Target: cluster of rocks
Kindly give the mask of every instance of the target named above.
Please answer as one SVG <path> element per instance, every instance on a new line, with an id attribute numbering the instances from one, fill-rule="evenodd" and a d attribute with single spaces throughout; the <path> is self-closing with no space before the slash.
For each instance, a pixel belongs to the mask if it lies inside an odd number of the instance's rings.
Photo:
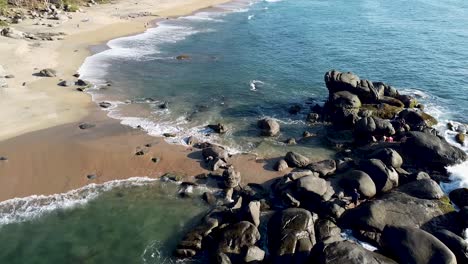
<path id="1" fill-rule="evenodd" d="M 465 140 L 468 129 L 468 125 L 455 122 L 453 122 L 451 121 L 447 123 L 447 128 L 451 131 L 455 133 L 455 141 L 460 144 L 460 145 L 465 146 Z"/>
<path id="2" fill-rule="evenodd" d="M 208 193 L 202 195 L 213 207 L 199 224 L 182 239 L 175 252 L 178 257 L 186 258 L 208 253 L 211 263 L 433 263 L 468 263 L 468 244 L 461 236 L 464 229 L 468 228 L 468 189 L 464 188 L 451 192 L 448 198 L 438 184 L 445 167 L 465 161 L 468 156 L 429 128 L 435 122 L 422 112 L 414 98 L 400 95 L 395 89 L 388 85 L 361 80 L 351 73 L 327 72 L 325 80 L 330 93 L 329 99 L 324 108 L 317 112 L 317 119 L 328 119 L 334 126 L 334 131 L 350 130 L 357 143 L 338 153 L 335 159 L 313 162 L 307 157 L 295 152 L 289 152 L 275 165 L 279 171 L 288 170 L 286 174 L 264 185 L 242 184 L 240 174 L 229 165 L 229 154 L 221 145 L 199 144 L 204 158 L 211 170 L 224 172 L 216 178 L 221 180 L 224 191 L 220 198 Z M 262 119 L 257 124 L 263 136 L 276 136 L 279 132 L 279 125 L 271 119 Z M 378 251 L 369 251 L 360 244 L 350 240 L 341 235 L 343 229 L 351 230 L 354 236 L 377 247 Z M 397 138 L 394 142 L 375 142 L 372 138 L 386 135 Z M 461 209 L 458 213 L 451 204 L 450 199 Z"/>
<path id="3" fill-rule="evenodd" d="M 62 37 L 66 35 L 64 32 L 51 32 L 43 33 L 45 32 L 32 33 L 28 33 L 20 31 L 10 27 L 7 27 L 0 30 L 0 36 L 16 39 L 38 40 L 46 41 L 61 40 L 64 38 Z"/>

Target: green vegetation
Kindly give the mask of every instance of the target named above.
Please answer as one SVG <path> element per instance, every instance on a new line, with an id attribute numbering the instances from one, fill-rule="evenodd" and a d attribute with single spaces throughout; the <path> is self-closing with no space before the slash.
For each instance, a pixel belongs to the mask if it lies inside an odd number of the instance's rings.
<path id="1" fill-rule="evenodd" d="M 439 200 L 439 207 L 444 214 L 450 213 L 455 211 L 454 207 L 453 206 L 450 201 L 449 197 L 445 196 Z"/>
<path id="2" fill-rule="evenodd" d="M 3 15 L 6 10 L 8 6 L 8 4 L 7 0 L 0 0 L 0 15 Z M 2 23 L 1 21 L 0 23 Z"/>

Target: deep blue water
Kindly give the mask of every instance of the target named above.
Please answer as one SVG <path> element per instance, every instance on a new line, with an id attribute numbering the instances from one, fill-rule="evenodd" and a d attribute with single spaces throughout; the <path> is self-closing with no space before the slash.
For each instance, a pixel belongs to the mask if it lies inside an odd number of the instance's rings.
<path id="1" fill-rule="evenodd" d="M 81 70 L 85 77 L 95 81 L 110 80 L 114 85 L 111 89 L 96 92 L 100 99 L 133 100 L 131 104 L 121 104 L 112 115 L 119 117 L 139 117 L 139 119 L 128 119 L 124 122 L 133 126 L 142 125 L 152 134 L 159 135 L 165 132 L 178 132 L 180 139 L 195 134 L 202 138 L 207 132 L 200 127 L 209 123 L 223 122 L 230 127 L 230 133 L 220 138 L 211 138 L 234 148 L 278 156 L 286 148 L 275 141 L 259 138 L 254 122 L 264 116 L 273 116 L 283 121 L 283 130 L 279 140 L 291 137 L 299 138 L 303 131 L 321 132 L 303 122 L 307 110 L 294 117 L 286 111 L 291 104 L 300 103 L 307 109 L 305 102 L 322 102 L 327 94 L 323 79 L 324 73 L 331 69 L 354 72 L 363 78 L 389 83 L 407 92 L 416 92 L 436 116 L 468 123 L 468 84 L 468 2 L 461 0 L 444 1 L 426 0 L 404 1 L 361 0 L 351 1 L 286 0 L 277 2 L 236 2 L 221 6 L 211 12 L 203 12 L 194 16 L 161 22 L 159 27 L 140 35 L 111 41 L 109 45 L 112 49 L 89 58 Z M 320 145 L 319 140 L 310 140 L 297 149 L 303 152 Z M 158 106 L 163 101 L 169 101 L 169 111 L 161 111 Z M 186 53 L 192 59 L 179 61 L 174 57 Z M 250 82 L 258 80 L 256 90 L 252 92 Z M 219 10 L 236 10 L 227 14 Z M 152 97 L 158 102 L 143 100 Z"/>

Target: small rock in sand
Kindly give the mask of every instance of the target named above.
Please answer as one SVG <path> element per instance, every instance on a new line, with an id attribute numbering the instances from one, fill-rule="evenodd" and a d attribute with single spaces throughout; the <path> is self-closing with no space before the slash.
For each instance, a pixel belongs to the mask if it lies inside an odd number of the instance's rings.
<path id="1" fill-rule="evenodd" d="M 79 123 L 79 128 L 83 130 L 95 127 L 96 126 L 95 124 L 85 123 L 81 123 L 80 125 Z"/>
<path id="2" fill-rule="evenodd" d="M 154 163 L 159 163 L 160 159 L 160 158 L 155 157 L 150 160 Z"/>
<path id="3" fill-rule="evenodd" d="M 112 106 L 112 104 L 108 102 L 103 102 L 99 103 L 99 106 L 102 108 L 108 108 Z"/>
<path id="4" fill-rule="evenodd" d="M 15 78 L 15 76 L 11 74 L 7 75 L 5 75 L 4 78 L 9 79 Z"/>
<path id="5" fill-rule="evenodd" d="M 146 153 L 142 150 L 138 150 L 135 154 L 137 156 L 141 156 L 145 154 Z"/>
<path id="6" fill-rule="evenodd" d="M 92 180 L 97 178 L 97 175 L 95 174 L 90 174 L 88 175 L 87 176 L 88 180 Z"/>
<path id="7" fill-rule="evenodd" d="M 1 156 L 0 157 L 0 161 L 6 161 L 9 159 L 7 157 Z"/>
<path id="8" fill-rule="evenodd" d="M 39 73 L 39 75 L 46 77 L 56 77 L 57 73 L 54 69 L 47 68 L 42 70 Z"/>
<path id="9" fill-rule="evenodd" d="M 175 137 L 177 136 L 173 133 L 164 133 L 163 136 L 166 137 Z"/>

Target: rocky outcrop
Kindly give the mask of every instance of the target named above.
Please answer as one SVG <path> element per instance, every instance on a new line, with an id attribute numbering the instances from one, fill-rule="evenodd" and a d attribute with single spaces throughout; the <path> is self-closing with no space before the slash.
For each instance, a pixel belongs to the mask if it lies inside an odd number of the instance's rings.
<path id="1" fill-rule="evenodd" d="M 381 243 L 384 251 L 395 258 L 400 263 L 411 263 L 456 264 L 457 262 L 455 255 L 442 242 L 432 235 L 425 231 L 414 227 L 401 227 L 387 226 L 383 231 Z"/>
<path id="2" fill-rule="evenodd" d="M 368 174 L 372 179 L 375 184 L 377 192 L 387 192 L 394 188 L 398 186 L 399 176 L 393 167 L 386 166 L 381 160 L 375 159 L 371 159 L 369 160 L 364 160 L 359 163 L 359 169 L 364 172 Z"/>
<path id="3" fill-rule="evenodd" d="M 351 170 L 341 177 L 339 184 L 346 190 L 351 191 L 356 188 L 360 194 L 367 198 L 371 198 L 375 196 L 377 192 L 375 184 L 372 179 L 368 174 L 363 171 L 355 170 Z"/>
<path id="4" fill-rule="evenodd" d="M 460 189 L 456 189 L 450 192 L 449 196 L 452 202 L 456 205 L 461 208 L 467 206 L 468 206 L 468 188 L 458 188 Z"/>
<path id="5" fill-rule="evenodd" d="M 350 72 L 344 73 L 337 71 L 333 70 L 325 73 L 325 82 L 328 89 L 331 94 L 342 91 L 346 91 L 351 93 L 357 95 L 362 102 L 367 103 L 375 103 L 378 99 L 378 94 L 371 81 L 366 80 L 362 80 L 356 75 Z"/>
<path id="6" fill-rule="evenodd" d="M 271 255 L 272 263 L 307 263 L 311 251 L 316 242 L 314 230 L 314 216 L 308 211 L 304 209 L 294 208 L 289 208 L 274 214 L 269 223 L 268 228 L 269 237 L 268 238 L 268 243 L 269 251 Z"/>
<path id="7" fill-rule="evenodd" d="M 278 135 L 280 131 L 280 127 L 279 123 L 275 120 L 271 118 L 266 118 L 258 121 L 257 124 L 258 127 L 261 131 L 261 135 L 266 136 L 274 136 Z"/>
<path id="8" fill-rule="evenodd" d="M 460 149 L 451 145 L 444 139 L 429 133 L 419 132 L 416 131 L 407 133 L 407 140 L 402 145 L 402 149 L 405 155 L 411 159 L 413 163 L 426 167 L 430 167 L 441 168 L 463 162 L 467 159 L 467 154 Z"/>
<path id="9" fill-rule="evenodd" d="M 380 243 L 380 236 L 385 226 L 414 227 L 420 227 L 426 230 L 436 230 L 440 228 L 454 228 L 452 222 L 454 217 L 451 213 L 454 209 L 441 200 L 430 200 L 417 198 L 402 192 L 397 189 L 374 200 L 365 203 L 354 209 L 350 209 L 344 214 L 340 220 L 342 224 L 358 232 L 364 238 L 376 244 Z"/>
<path id="10" fill-rule="evenodd" d="M 340 241 L 334 242 L 324 246 L 319 255 L 317 263 L 330 264 L 342 264 L 346 263 L 355 264 L 360 264 L 364 263 L 371 264 L 397 264 L 397 262 L 385 256 L 375 252 L 370 251 L 366 249 L 360 245 L 351 241 L 347 240 L 345 241 Z"/>
<path id="11" fill-rule="evenodd" d="M 312 163 L 307 166 L 307 169 L 311 170 L 311 171 L 319 173 L 320 176 L 323 177 L 332 174 L 336 171 L 336 164 L 335 160 L 322 160 L 324 161 L 314 162 Z"/>
<path id="12" fill-rule="evenodd" d="M 438 184 L 434 180 L 430 179 L 422 179 L 418 180 L 402 185 L 399 189 L 399 191 L 410 195 L 417 198 L 424 199 L 441 199 L 444 195 L 444 193 Z"/>
<path id="13" fill-rule="evenodd" d="M 455 254 L 457 261 L 457 263 L 468 263 L 468 242 L 463 239 L 459 236 L 450 231 L 442 229 L 437 231 L 433 234 L 436 237 L 443 243 Z"/>

